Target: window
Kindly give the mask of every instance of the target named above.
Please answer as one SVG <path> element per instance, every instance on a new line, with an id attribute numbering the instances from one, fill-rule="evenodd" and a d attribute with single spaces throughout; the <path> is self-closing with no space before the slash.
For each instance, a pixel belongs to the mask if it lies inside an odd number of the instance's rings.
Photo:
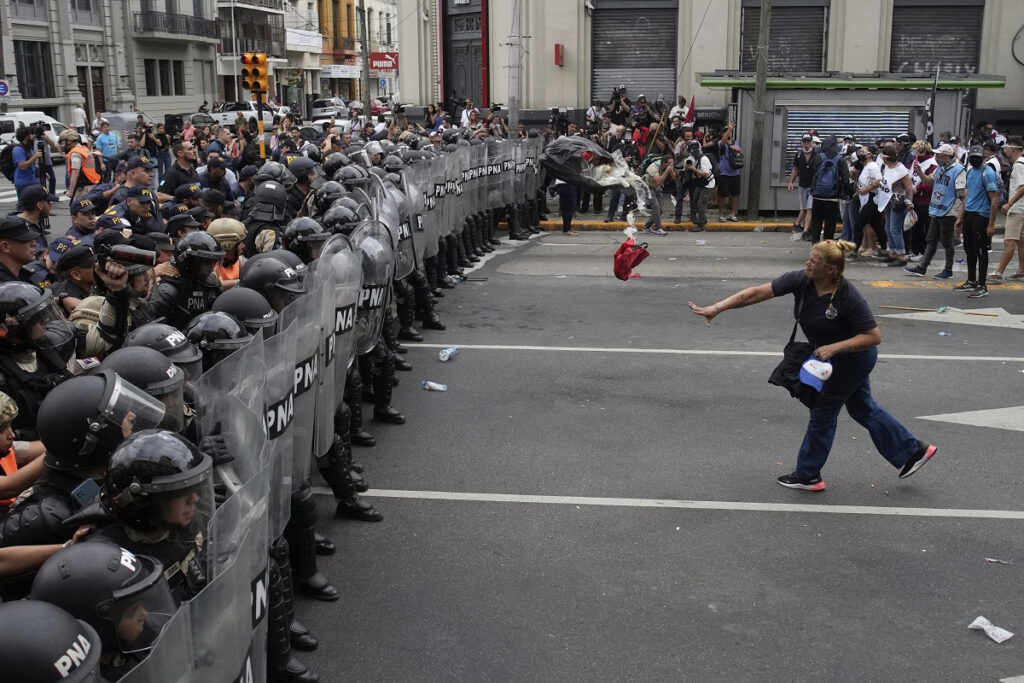
<path id="1" fill-rule="evenodd" d="M 15 60 L 19 88 L 23 97 L 29 99 L 54 97 L 54 83 L 50 44 L 45 42 L 29 41 L 16 41 L 14 43 Z"/>
<path id="2" fill-rule="evenodd" d="M 204 18 L 205 14 L 204 13 L 205 0 L 193 0 L 193 13 L 195 17 L 200 18 Z"/>
<path id="3" fill-rule="evenodd" d="M 145 72 L 146 94 L 148 96 L 159 96 L 159 91 L 157 83 L 157 62 L 153 59 L 146 59 L 144 62 Z"/>
<path id="4" fill-rule="evenodd" d="M 159 68 L 160 94 L 164 96 L 169 96 L 173 94 L 172 89 L 171 64 L 171 60 L 159 60 Z"/>
<path id="5" fill-rule="evenodd" d="M 828 28 L 828 3 L 824 0 L 802 0 L 789 6 L 773 6 L 771 14 L 769 46 L 767 57 L 769 72 L 821 72 L 825 70 L 826 40 Z M 746 72 L 756 71 L 757 50 L 760 16 L 760 0 L 742 0 L 740 69 Z"/>
<path id="6" fill-rule="evenodd" d="M 386 25 L 386 42 L 390 48 L 392 42 L 392 27 L 391 18 L 389 15 Z"/>
<path id="7" fill-rule="evenodd" d="M 100 9 L 98 0 L 72 0 L 73 20 L 75 24 L 98 25 L 101 23 L 100 18 Z"/>
<path id="8" fill-rule="evenodd" d="M 184 66 L 184 62 L 180 60 L 174 60 L 173 63 L 174 89 L 174 94 L 177 96 L 183 96 L 186 94 L 185 87 Z"/>
<path id="9" fill-rule="evenodd" d="M 42 0 L 11 0 L 10 4 L 12 15 L 19 18 L 45 20 L 46 11 Z"/>

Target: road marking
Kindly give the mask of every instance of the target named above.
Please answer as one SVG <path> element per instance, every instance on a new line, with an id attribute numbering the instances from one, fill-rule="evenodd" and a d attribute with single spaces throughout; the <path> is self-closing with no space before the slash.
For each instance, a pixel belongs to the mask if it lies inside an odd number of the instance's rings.
<path id="1" fill-rule="evenodd" d="M 594 347 L 508 345 L 405 343 L 410 348 L 442 349 L 455 345 L 460 349 L 507 351 L 547 351 L 556 352 L 667 355 L 723 356 L 780 357 L 781 351 L 745 351 L 694 349 L 670 349 Z M 1004 362 L 1024 362 L 1024 357 L 924 355 L 920 354 L 879 354 L 879 359 L 892 360 L 961 361 Z"/>
<path id="2" fill-rule="evenodd" d="M 883 280 L 867 281 L 861 283 L 869 286 L 879 288 L 908 289 L 943 289 L 951 291 L 953 285 L 948 281 L 939 281 L 923 279 L 908 279 L 904 281 Z M 1020 290 L 1024 289 L 1024 283 L 1006 282 L 998 285 L 999 290 Z M 993 292 L 998 290 L 991 289 Z"/>
<path id="3" fill-rule="evenodd" d="M 372 489 L 360 495 L 371 497 L 422 500 L 588 506 L 595 507 L 619 507 L 764 512 L 788 512 L 885 516 L 1017 520 L 1024 520 L 1024 511 L 1009 510 L 960 509 L 811 504 L 781 503 L 763 503 L 732 501 L 619 498 L 480 493 L 403 490 L 380 490 Z M 313 487 L 314 493 L 321 495 L 333 495 L 329 489 L 322 487 Z"/>
<path id="4" fill-rule="evenodd" d="M 1024 405 L 1011 407 L 925 416 L 918 417 L 920 419 L 966 425 L 1018 431 L 1024 432 Z"/>
<path id="5" fill-rule="evenodd" d="M 968 309 L 972 312 L 996 314 L 995 316 L 977 315 L 970 315 L 962 309 L 949 308 L 943 314 L 936 311 L 883 314 L 881 317 L 970 325 L 1024 329 L 1024 315 L 1011 314 L 1001 307 L 989 308 Z"/>

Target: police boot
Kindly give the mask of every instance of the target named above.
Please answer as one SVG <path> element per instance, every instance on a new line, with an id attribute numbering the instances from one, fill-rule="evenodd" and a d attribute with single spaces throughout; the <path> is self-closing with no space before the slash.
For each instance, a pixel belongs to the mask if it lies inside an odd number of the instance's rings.
<path id="1" fill-rule="evenodd" d="M 272 566 L 278 571 L 276 582 L 272 577 L 267 591 L 272 594 L 277 590 L 284 602 L 285 617 L 289 625 L 289 638 L 292 648 L 308 651 L 314 650 L 320 642 L 309 629 L 296 620 L 294 608 L 293 591 L 291 572 L 288 555 L 289 551 L 288 545 L 284 538 L 279 538 L 270 545 L 268 552 L 269 561 L 267 566 Z"/>
<path id="2" fill-rule="evenodd" d="M 375 403 L 373 388 L 374 362 L 369 353 L 359 356 L 358 363 L 359 372 L 361 383 L 361 390 L 360 395 L 363 403 Z"/>
<path id="3" fill-rule="evenodd" d="M 509 239 L 520 241 L 528 239 L 528 234 L 521 229 L 517 213 L 512 205 L 506 205 L 505 210 L 509 231 Z"/>
<path id="4" fill-rule="evenodd" d="M 435 276 L 439 288 L 444 289 L 452 289 L 455 285 L 449 281 L 448 251 L 447 240 L 444 238 L 439 238 L 439 250 L 437 256 L 437 269 Z"/>
<path id="5" fill-rule="evenodd" d="M 344 395 L 344 403 L 335 411 L 335 433 L 341 433 L 346 430 L 350 435 L 353 444 L 364 447 L 375 447 L 375 437 L 363 428 L 361 395 L 362 389 L 358 369 L 354 367 L 349 370 L 346 381 Z"/>
<path id="6" fill-rule="evenodd" d="M 485 235 L 485 240 L 491 245 L 496 247 L 502 245 L 501 241 L 497 238 L 496 231 L 496 226 L 493 220 L 492 212 L 490 210 L 478 213 L 478 217 L 483 227 Z"/>
<path id="7" fill-rule="evenodd" d="M 439 286 L 437 275 L 437 255 L 424 259 L 424 273 L 427 280 L 431 295 L 437 298 L 443 298 L 444 296 L 442 289 Z"/>
<path id="8" fill-rule="evenodd" d="M 336 546 L 332 541 L 318 532 L 315 532 L 314 536 L 317 555 L 324 556 L 328 556 L 333 555 L 336 551 Z"/>
<path id="9" fill-rule="evenodd" d="M 472 264 L 480 261 L 480 257 L 476 256 L 473 252 L 473 244 L 472 246 L 470 231 L 466 225 L 464 224 L 462 232 L 459 236 L 460 240 L 459 250 L 460 258 L 464 258 Z M 459 265 L 462 265 L 461 260 Z"/>
<path id="10" fill-rule="evenodd" d="M 403 415 L 391 406 L 392 388 L 391 378 L 394 374 L 394 364 L 392 355 L 378 345 L 373 353 L 377 353 L 376 371 L 373 378 L 373 390 L 375 399 L 374 418 L 390 424 L 404 424 L 406 420 Z"/>
<path id="11" fill-rule="evenodd" d="M 323 601 L 336 601 L 340 596 L 338 591 L 318 569 L 314 535 L 314 525 L 316 521 L 316 507 L 311 488 L 306 481 L 300 488 L 291 494 L 291 517 L 285 529 L 285 536 L 288 541 L 290 561 L 293 572 L 293 585 L 297 591 Z"/>
<path id="12" fill-rule="evenodd" d="M 447 275 L 452 276 L 461 274 L 458 268 L 464 264 L 460 257 L 458 245 L 459 240 L 455 234 L 450 234 L 445 237 L 447 258 Z M 472 265 L 465 261 L 465 266 Z"/>
<path id="13" fill-rule="evenodd" d="M 475 216 L 470 216 L 467 220 L 467 224 L 466 229 L 469 233 L 473 254 L 481 258 L 493 250 L 489 245 L 485 246 L 482 241 L 481 230 L 479 225 L 475 219 Z"/>
<path id="14" fill-rule="evenodd" d="M 542 230 L 538 223 L 533 220 L 533 213 L 528 203 L 525 201 L 519 205 L 520 214 L 524 223 L 532 233 L 537 234 L 541 232 Z"/>
<path id="15" fill-rule="evenodd" d="M 477 247 L 485 253 L 490 253 L 496 249 L 488 243 L 486 237 L 483 222 L 479 220 L 478 215 L 474 214 L 471 219 L 473 230 L 473 238 Z"/>
<path id="16" fill-rule="evenodd" d="M 401 330 L 406 332 L 404 338 L 413 341 L 422 341 L 423 337 L 411 326 L 414 309 L 414 302 L 412 296 L 406 296 L 407 303 L 400 308 L 400 317 L 404 308 L 405 312 L 404 315 L 408 317 L 409 326 L 407 328 L 403 319 Z M 386 322 L 383 328 L 382 333 L 385 343 L 389 350 L 394 351 L 396 346 L 400 346 L 397 341 L 395 334 L 394 326 Z M 393 361 L 396 369 L 403 371 L 412 371 L 412 365 L 396 353 L 392 353 Z"/>
<path id="17" fill-rule="evenodd" d="M 434 310 L 434 304 L 430 297 L 429 286 L 423 274 L 414 270 L 409 277 L 409 283 L 414 295 L 417 315 L 423 323 L 424 329 L 443 330 L 447 328 Z"/>
<path id="18" fill-rule="evenodd" d="M 396 340 L 393 328 L 389 331 L 385 324 L 384 335 L 389 347 L 393 348 L 392 341 L 397 344 L 397 339 L 415 342 L 422 342 L 425 338 L 414 328 L 416 300 L 407 282 L 403 282 L 402 291 L 402 299 L 396 303 L 399 321 L 399 329 Z"/>
<path id="19" fill-rule="evenodd" d="M 268 624 L 267 634 L 268 648 L 267 654 L 269 679 L 275 683 L 318 683 L 320 677 L 292 655 L 292 646 L 290 638 L 289 623 L 286 614 L 284 600 L 281 588 L 274 589 L 275 584 L 280 586 L 281 582 L 280 572 L 276 562 L 270 562 L 268 566 L 269 572 L 269 583 L 267 612 Z"/>

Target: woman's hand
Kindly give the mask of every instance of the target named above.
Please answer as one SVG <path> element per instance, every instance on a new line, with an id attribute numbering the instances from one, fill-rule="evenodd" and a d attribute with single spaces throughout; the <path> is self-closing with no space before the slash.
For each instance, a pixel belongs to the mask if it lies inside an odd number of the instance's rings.
<path id="1" fill-rule="evenodd" d="M 816 349 L 813 354 L 815 357 L 823 361 L 829 361 L 834 356 L 841 351 L 837 344 L 830 344 L 821 346 Z"/>
<path id="2" fill-rule="evenodd" d="M 691 301 L 687 303 L 691 311 L 695 314 L 705 318 L 705 322 L 706 326 L 710 327 L 712 319 L 716 317 L 719 312 L 715 305 L 704 307 L 698 306 Z"/>

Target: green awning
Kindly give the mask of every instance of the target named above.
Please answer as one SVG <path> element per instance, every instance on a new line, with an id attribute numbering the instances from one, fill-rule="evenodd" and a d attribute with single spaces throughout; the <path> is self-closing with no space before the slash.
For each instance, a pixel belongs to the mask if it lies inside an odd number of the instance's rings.
<path id="1" fill-rule="evenodd" d="M 890 73 L 874 74 L 770 74 L 765 83 L 768 89 L 908 89 L 931 90 L 935 82 L 935 75 Z M 938 89 L 951 90 L 982 88 L 1005 88 L 1005 76 L 974 74 L 955 74 L 939 73 Z M 732 72 L 698 73 L 699 83 L 702 87 L 723 87 L 753 89 L 756 84 L 756 75 L 752 73 Z"/>

